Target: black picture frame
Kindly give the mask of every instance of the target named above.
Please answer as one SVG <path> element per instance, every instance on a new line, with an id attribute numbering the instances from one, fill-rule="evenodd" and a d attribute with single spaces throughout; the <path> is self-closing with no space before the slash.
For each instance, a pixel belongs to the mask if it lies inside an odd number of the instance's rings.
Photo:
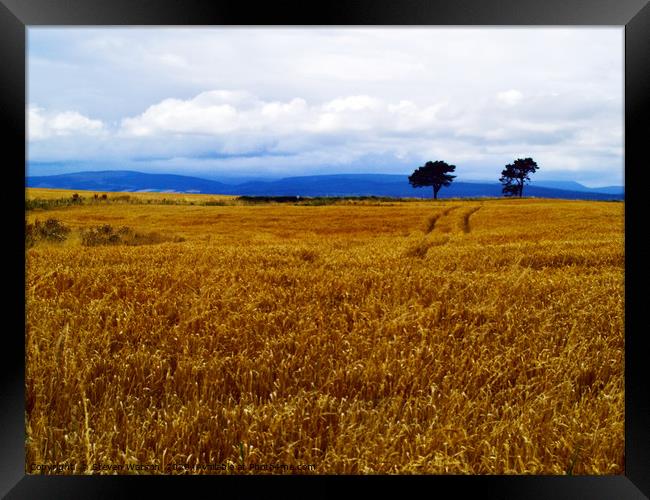
<path id="1" fill-rule="evenodd" d="M 208 485 L 205 478 L 182 478 L 82 476 L 25 476 L 24 339 L 19 327 L 25 323 L 25 302 L 17 289 L 25 290 L 25 249 L 15 241 L 4 247 L 7 292 L 4 304 L 10 318 L 2 332 L 3 361 L 0 382 L 0 494 L 10 498 L 113 498 L 134 496 L 135 487 L 162 488 L 168 493 L 186 494 L 187 488 L 199 483 L 218 495 L 227 487 L 236 496 L 251 497 L 251 487 L 281 486 L 283 496 L 310 496 L 318 492 L 329 495 L 354 485 L 371 486 L 403 494 L 415 488 L 435 495 L 443 488 L 452 488 L 456 497 L 471 493 L 492 498 L 545 498 L 638 499 L 650 496 L 650 392 L 644 374 L 643 325 L 642 300 L 646 268 L 642 236 L 648 223 L 642 211 L 641 184 L 636 178 L 649 161 L 644 156 L 650 122 L 650 6 L 647 0 L 410 0 L 399 2 L 388 0 L 346 0 L 312 3 L 293 0 L 255 4 L 233 0 L 0 0 L 0 41 L 1 81 L 0 104 L 4 134 L 4 192 L 16 197 L 5 214 L 5 225 L 18 241 L 24 241 L 24 171 L 17 166 L 25 163 L 25 109 L 26 27 L 42 25 L 420 25 L 474 25 L 625 26 L 625 166 L 626 201 L 625 220 L 626 290 L 625 321 L 625 475 L 576 477 L 542 476 L 507 476 L 345 477 L 341 476 L 277 477 L 220 477 Z"/>

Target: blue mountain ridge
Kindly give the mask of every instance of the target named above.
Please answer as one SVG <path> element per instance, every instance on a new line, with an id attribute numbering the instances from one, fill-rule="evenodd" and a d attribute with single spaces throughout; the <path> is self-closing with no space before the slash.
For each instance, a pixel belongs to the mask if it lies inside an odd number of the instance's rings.
<path id="1" fill-rule="evenodd" d="M 408 176 L 389 174 L 343 174 L 300 176 L 264 181 L 259 180 L 240 183 L 236 185 L 195 177 L 171 174 L 154 174 L 131 171 L 110 170 L 72 173 L 55 175 L 26 177 L 26 187 L 118 192 L 141 192 L 145 191 L 260 196 L 300 196 L 304 197 L 327 196 L 375 196 L 421 198 L 432 198 L 432 188 L 413 188 L 408 182 Z M 552 198 L 603 200 L 615 200 L 624 199 L 624 187 L 588 188 L 576 182 L 564 181 L 533 182 L 524 188 L 524 196 Z M 486 197 L 502 197 L 502 192 L 500 183 L 455 181 L 448 187 L 440 189 L 439 198 Z M 573 189 L 560 189 L 554 186 L 570 187 Z"/>

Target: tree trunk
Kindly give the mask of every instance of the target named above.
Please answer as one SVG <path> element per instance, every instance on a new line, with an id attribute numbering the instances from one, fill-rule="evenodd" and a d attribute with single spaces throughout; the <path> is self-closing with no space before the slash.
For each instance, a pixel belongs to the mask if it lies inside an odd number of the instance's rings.
<path id="1" fill-rule="evenodd" d="M 437 200 L 437 197 L 438 189 L 436 189 L 436 186 L 433 186 L 433 196 L 434 200 Z"/>

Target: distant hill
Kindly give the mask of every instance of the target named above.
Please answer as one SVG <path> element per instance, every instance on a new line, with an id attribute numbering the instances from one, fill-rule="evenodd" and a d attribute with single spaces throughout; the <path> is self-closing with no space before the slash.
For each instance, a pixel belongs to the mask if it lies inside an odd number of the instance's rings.
<path id="1" fill-rule="evenodd" d="M 56 175 L 26 177 L 26 187 L 33 187 L 88 190 L 113 192 L 118 191 L 134 192 L 139 191 L 160 191 L 216 193 L 231 187 L 219 182 L 180 175 L 164 174 L 150 174 L 133 171 L 90 171 Z"/>
<path id="2" fill-rule="evenodd" d="M 26 187 L 86 190 L 114 192 L 170 192 L 216 194 L 260 196 L 379 196 L 431 198 L 431 188 L 412 188 L 408 182 L 408 177 L 404 175 L 376 174 L 344 174 L 289 177 L 277 180 L 244 182 L 236 185 L 189 176 L 166 174 L 150 174 L 132 171 L 96 171 L 44 176 L 31 176 L 26 178 Z M 524 189 L 525 196 L 552 198 L 600 200 L 624 199 L 623 187 L 599 188 L 588 188 L 576 182 L 552 181 L 534 182 Z M 502 197 L 501 185 L 497 183 L 465 182 L 459 181 L 439 191 L 439 198 L 468 197 Z"/>
<path id="3" fill-rule="evenodd" d="M 617 194 L 624 195 L 624 186 L 611 186 L 592 188 L 587 187 L 575 181 L 535 181 L 535 186 L 546 187 L 564 190 L 586 192 L 594 192 L 608 194 Z"/>

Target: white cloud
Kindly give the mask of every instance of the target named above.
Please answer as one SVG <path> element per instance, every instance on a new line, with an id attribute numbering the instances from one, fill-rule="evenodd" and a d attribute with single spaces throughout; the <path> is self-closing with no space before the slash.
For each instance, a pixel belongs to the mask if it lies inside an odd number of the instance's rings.
<path id="1" fill-rule="evenodd" d="M 284 101 L 267 101 L 245 90 L 227 91 L 218 89 L 204 92 L 188 99 L 168 98 L 150 106 L 138 115 L 127 117 L 110 129 L 100 128 L 103 132 L 101 144 L 86 141 L 87 149 L 79 155 L 91 158 L 101 149 L 103 158 L 151 158 L 144 166 L 170 166 L 178 163 L 217 170 L 259 168 L 265 173 L 285 169 L 288 176 L 295 168 L 304 172 L 325 167 L 349 170 L 384 170 L 391 165 L 402 170 L 428 159 L 441 159 L 466 166 L 465 177 L 489 177 L 493 173 L 477 167 L 482 162 L 496 171 L 518 154 L 545 158 L 544 171 L 585 168 L 603 160 L 595 160 L 599 155 L 610 160 L 621 154 L 621 136 L 616 124 L 608 123 L 608 113 L 596 121 L 590 112 L 581 117 L 581 110 L 596 106 L 594 99 L 556 96 L 536 97 L 544 104 L 548 98 L 557 106 L 504 106 L 496 100 L 486 100 L 481 103 L 418 102 L 404 99 L 395 102 L 368 95 L 340 96 L 324 102 L 310 102 L 300 96 Z M 75 129 L 86 134 L 93 131 L 92 121 L 78 114 L 54 114 L 32 107 L 32 140 L 64 131 L 70 136 Z M 65 157 L 76 144 L 72 140 L 61 144 L 59 156 Z M 32 158 L 39 158 L 47 148 L 32 147 Z M 576 110 L 574 119 L 566 120 L 566 114 Z M 48 145 L 51 157 L 54 150 Z"/>
<path id="2" fill-rule="evenodd" d="M 43 161 L 74 159 L 112 158 L 120 165 L 136 160 L 141 169 L 174 165 L 210 169 L 257 169 L 259 174 L 285 169 L 287 174 L 299 174 L 327 167 L 333 171 L 378 170 L 402 172 L 427 159 L 443 159 L 457 164 L 464 177 L 489 178 L 519 154 L 536 155 L 542 173 L 569 166 L 589 177 L 622 170 L 623 90 L 623 30 L 619 28 L 207 28 L 174 29 L 38 28 L 28 29 L 29 99 L 40 104 L 29 113 L 29 157 Z M 623 182 L 612 178 L 603 182 L 611 184 Z"/>
<path id="3" fill-rule="evenodd" d="M 236 129 L 238 117 L 236 108 L 229 104 L 215 104 L 203 106 L 193 101 L 183 101 L 176 99 L 167 99 L 162 102 L 150 107 L 141 115 L 137 117 L 124 119 L 122 123 L 123 131 L 127 134 L 138 136 L 148 136 L 161 133 L 186 134 L 217 134 L 230 132 Z"/>
<path id="4" fill-rule="evenodd" d="M 513 89 L 497 93 L 497 100 L 504 104 L 509 106 L 513 106 L 519 103 L 523 99 L 523 95 L 520 91 Z"/>
<path id="5" fill-rule="evenodd" d="M 122 120 L 120 134 L 124 136 L 150 136 L 174 134 L 199 134 L 221 137 L 227 134 L 254 133 L 262 139 L 278 139 L 295 134 L 317 135 L 322 134 L 346 134 L 358 132 L 376 133 L 419 130 L 423 132 L 444 124 L 437 120 L 437 112 L 443 105 L 418 106 L 408 101 L 392 103 L 366 95 L 340 97 L 323 103 L 308 103 L 305 99 L 297 97 L 287 101 L 267 101 L 246 92 L 228 92 L 220 90 L 207 91 L 187 100 L 167 99 L 151 106 L 140 115 Z"/>
<path id="6" fill-rule="evenodd" d="M 337 98 L 327 103 L 322 107 L 326 111 L 331 111 L 339 113 L 342 112 L 351 111 L 378 110 L 383 104 L 380 100 L 364 95 L 353 96 L 342 98 Z"/>
<path id="7" fill-rule="evenodd" d="M 76 135 L 96 135 L 101 134 L 104 130 L 104 124 L 99 120 L 91 119 L 75 111 L 68 111 L 53 113 L 46 113 L 43 109 L 36 106 L 30 106 L 28 109 L 27 118 L 28 136 L 31 141 L 36 141 L 53 137 Z"/>

